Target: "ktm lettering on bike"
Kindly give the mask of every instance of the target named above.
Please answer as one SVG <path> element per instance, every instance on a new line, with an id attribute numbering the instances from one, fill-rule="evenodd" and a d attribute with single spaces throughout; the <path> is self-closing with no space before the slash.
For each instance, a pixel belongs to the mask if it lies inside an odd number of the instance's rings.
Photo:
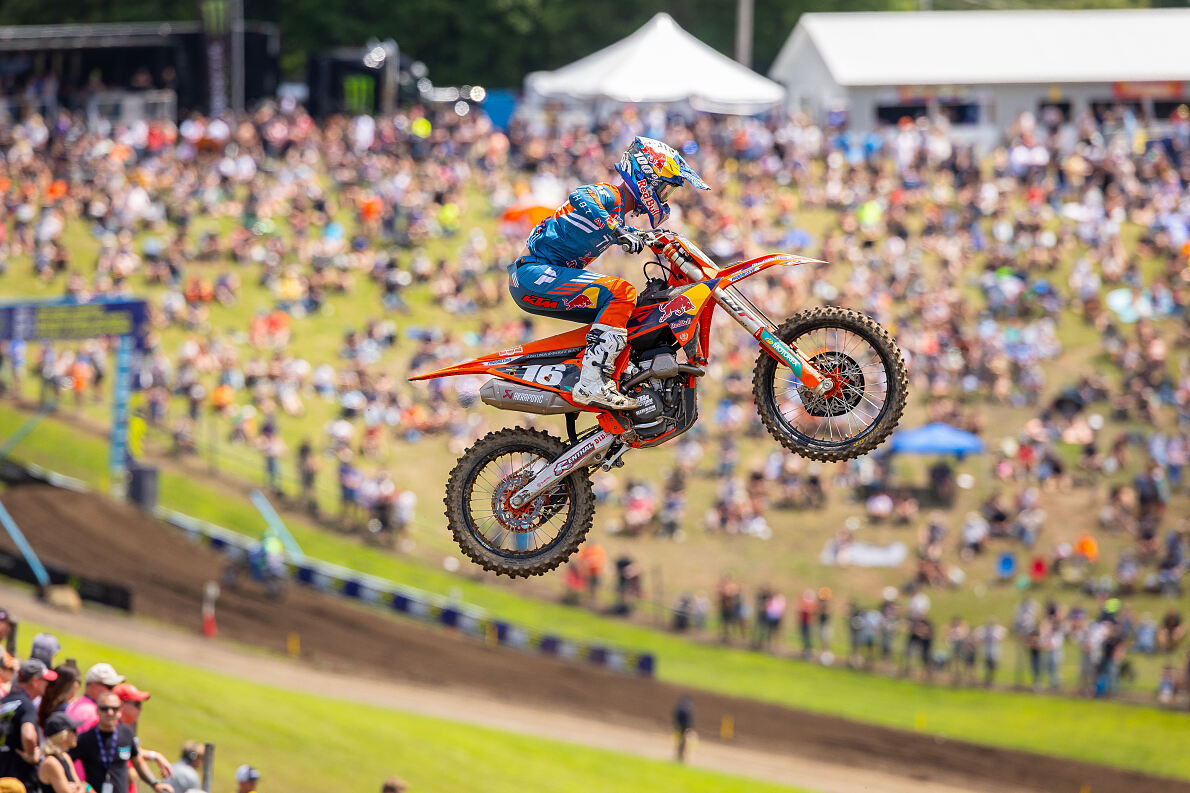
<path id="1" fill-rule="evenodd" d="M 682 294 L 665 303 L 660 308 L 660 320 L 663 322 L 668 322 L 670 318 L 690 312 L 695 311 L 695 305 L 687 295 Z"/>

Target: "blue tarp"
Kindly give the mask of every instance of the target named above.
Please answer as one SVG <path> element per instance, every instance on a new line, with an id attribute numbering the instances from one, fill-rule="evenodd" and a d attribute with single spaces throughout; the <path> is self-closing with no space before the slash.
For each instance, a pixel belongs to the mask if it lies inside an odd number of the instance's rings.
<path id="1" fill-rule="evenodd" d="M 983 453 L 985 445 L 979 437 L 971 433 L 960 430 L 944 423 L 932 423 L 919 428 L 900 431 L 894 434 L 889 448 L 892 453 L 928 455 L 939 455 L 950 454 L 959 455 Z"/>

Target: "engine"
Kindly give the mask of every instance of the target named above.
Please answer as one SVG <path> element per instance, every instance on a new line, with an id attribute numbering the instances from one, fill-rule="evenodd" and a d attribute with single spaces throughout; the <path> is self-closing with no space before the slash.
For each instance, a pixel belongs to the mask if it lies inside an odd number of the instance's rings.
<path id="1" fill-rule="evenodd" d="M 680 376 L 677 363 L 672 354 L 662 353 L 643 363 L 642 367 L 650 375 L 646 381 L 631 392 L 632 396 L 637 399 L 639 406 L 631 415 L 633 424 L 632 428 L 642 440 L 648 440 L 666 433 L 683 419 L 683 394 L 685 387 L 685 378 Z"/>

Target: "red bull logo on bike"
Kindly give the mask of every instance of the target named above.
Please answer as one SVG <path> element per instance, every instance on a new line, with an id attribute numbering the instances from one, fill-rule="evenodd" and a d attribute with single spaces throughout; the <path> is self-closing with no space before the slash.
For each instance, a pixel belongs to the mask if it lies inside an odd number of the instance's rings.
<path id="1" fill-rule="evenodd" d="M 660 321 L 669 322 L 671 318 L 679 317 L 684 314 L 694 315 L 704 304 L 710 293 L 710 288 L 705 284 L 696 284 L 685 290 L 681 294 L 660 306 Z"/>
<path id="2" fill-rule="evenodd" d="M 690 297 L 683 293 L 667 302 L 662 305 L 660 309 L 660 321 L 667 322 L 673 317 L 695 311 L 695 306 Z"/>
<path id="3" fill-rule="evenodd" d="M 595 309 L 599 298 L 600 292 L 599 287 L 589 287 L 565 303 L 568 310 L 584 309 Z"/>

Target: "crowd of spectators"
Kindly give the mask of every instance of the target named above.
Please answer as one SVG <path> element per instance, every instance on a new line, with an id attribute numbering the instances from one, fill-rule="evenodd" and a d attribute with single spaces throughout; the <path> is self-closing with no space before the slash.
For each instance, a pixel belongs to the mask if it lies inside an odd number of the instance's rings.
<path id="1" fill-rule="evenodd" d="M 180 793 L 203 789 L 199 774 L 203 765 L 204 744 L 188 740 L 173 763 L 162 753 L 142 745 L 138 736 L 139 722 L 152 695 L 131 683 L 109 663 L 97 662 L 83 672 L 75 658 L 56 659 L 62 649 L 53 634 L 36 634 L 28 656 L 22 659 L 5 650 L 1 664 L 5 674 L 0 675 L 0 729 L 4 730 L 0 750 L 0 780 L 8 791 L 52 791 L 56 793 L 82 793 L 86 789 L 135 793 L 139 784 L 158 793 Z M 252 791 L 258 774 L 246 764 L 237 773 L 237 783 L 250 770 L 253 784 L 246 789 Z M 14 621 L 5 614 L 4 623 L 12 635 Z"/>
<path id="2" fill-rule="evenodd" d="M 16 657 L 16 620 L 0 608 L 0 640 L 7 649 L 0 651 L 0 789 L 6 793 L 83 793 L 134 793 L 150 789 L 158 793 L 200 793 L 214 789 L 214 781 L 203 776 L 209 772 L 208 743 L 185 740 L 175 761 L 142 744 L 138 735 L 140 722 L 153 694 L 134 685 L 110 663 L 99 661 L 83 671 L 76 658 L 57 658 L 63 650 L 54 634 L 36 633 L 25 658 Z M 236 766 L 234 781 L 237 793 L 256 793 L 262 774 L 257 767 L 246 763 Z M 409 786 L 395 775 L 382 782 L 381 793 L 403 793 Z"/>
<path id="3" fill-rule="evenodd" d="M 961 567 L 982 554 L 1012 552 L 1007 577 L 1074 584 L 1094 598 L 1179 592 L 1186 562 L 1185 533 L 1165 507 L 1184 487 L 1190 405 L 1186 295 L 1190 233 L 1190 114 L 1180 112 L 1154 126 L 1124 110 L 1061 124 L 1026 114 L 1012 121 L 1000 146 L 983 153 L 954 143 L 944 120 L 908 119 L 870 134 L 817 126 L 801 114 L 731 119 L 628 108 L 599 124 L 546 113 L 497 130 L 482 113 L 409 107 L 390 117 L 312 119 L 298 106 L 266 105 L 248 116 L 88 128 L 81 116 L 31 116 L 0 129 L 0 274 L 27 260 L 33 277 L 70 296 L 122 295 L 153 288 L 153 330 L 139 378 L 144 419 L 171 437 L 177 453 L 193 453 L 211 433 L 230 449 L 253 450 L 267 485 L 317 508 L 320 489 L 337 494 L 339 520 L 397 539 L 416 519 L 416 498 L 392 463 L 428 439 L 459 452 L 496 420 L 475 408 L 481 379 L 462 377 L 410 386 L 406 374 L 534 338 L 535 320 L 505 309 L 505 268 L 523 244 L 523 207 L 559 204 L 576 181 L 601 181 L 632 135 L 645 134 L 681 145 L 714 190 L 678 194 L 673 221 L 722 261 L 795 248 L 832 264 L 775 269 L 747 283 L 750 298 L 773 317 L 819 301 L 860 307 L 895 333 L 928 416 L 987 437 L 990 491 L 977 513 L 923 520 L 928 504 L 945 510 L 961 483 L 941 465 L 923 490 L 899 486 L 878 458 L 829 467 L 775 452 L 758 464 L 742 458 L 740 440 L 763 433 L 749 399 L 753 339 L 724 323 L 704 388 L 704 420 L 674 447 L 672 468 L 660 479 L 597 477 L 597 494 L 613 534 L 681 539 L 697 532 L 761 542 L 773 535 L 774 510 L 818 510 L 841 498 L 859 498 L 866 522 L 911 526 L 919 531 L 911 591 L 964 585 Z M 113 364 L 107 343 L 11 344 L 0 347 L 0 383 L 19 392 L 34 379 L 46 399 L 68 392 L 79 405 L 98 398 Z M 1047 498 L 1080 486 L 1105 493 L 1085 540 L 1051 542 Z M 778 640 L 787 604 L 783 595 L 763 587 L 756 594 L 750 642 L 763 646 Z M 796 600 L 801 637 L 829 627 L 816 589 Z M 573 564 L 567 589 L 594 592 L 606 562 L 593 553 Z M 1072 371 L 1052 366 L 1076 337 L 1089 337 L 1096 361 Z M 409 321 L 411 288 L 429 294 L 443 319 L 422 327 Z M 627 605 L 647 581 L 628 556 L 616 601 Z M 1098 560 L 1097 537 L 1127 534 L 1134 546 L 1117 560 Z M 677 613 L 694 625 L 712 611 L 707 596 L 690 593 Z M 701 515 L 691 510 L 691 481 L 709 476 L 713 497 Z M 449 317 L 475 316 L 474 331 L 451 327 Z M 1020 416 L 1019 425 L 987 425 L 990 416 Z M 856 541 L 856 528 L 837 537 L 836 550 Z M 628 263 L 614 251 L 605 266 L 616 271 Z"/>
<path id="4" fill-rule="evenodd" d="M 802 659 L 828 665 L 843 663 L 854 668 L 959 685 L 1005 685 L 1104 698 L 1121 692 L 1121 683 L 1136 682 L 1136 657 L 1160 658 L 1161 669 L 1155 690 L 1138 696 L 1153 695 L 1158 703 L 1169 707 L 1190 698 L 1190 643 L 1185 642 L 1186 626 L 1182 611 L 1172 604 L 1159 615 L 1138 611 L 1120 598 L 1101 592 L 1089 606 L 1066 605 L 1051 597 L 1041 602 L 1029 594 L 1023 595 L 1010 621 L 991 616 L 974 621 L 955 614 L 944 622 L 931 612 L 932 602 L 926 591 L 885 587 L 878 602 L 867 606 L 855 599 L 836 606 L 830 587 L 808 588 L 792 603 L 770 586 L 758 586 L 751 601 L 743 585 L 729 574 L 717 584 L 714 603 L 702 596 L 683 593 L 672 606 L 672 627 L 675 631 L 708 630 L 714 617 L 721 643 L 747 646 L 755 650 L 786 652 L 795 649 Z M 788 637 L 782 640 L 788 610 Z"/>

